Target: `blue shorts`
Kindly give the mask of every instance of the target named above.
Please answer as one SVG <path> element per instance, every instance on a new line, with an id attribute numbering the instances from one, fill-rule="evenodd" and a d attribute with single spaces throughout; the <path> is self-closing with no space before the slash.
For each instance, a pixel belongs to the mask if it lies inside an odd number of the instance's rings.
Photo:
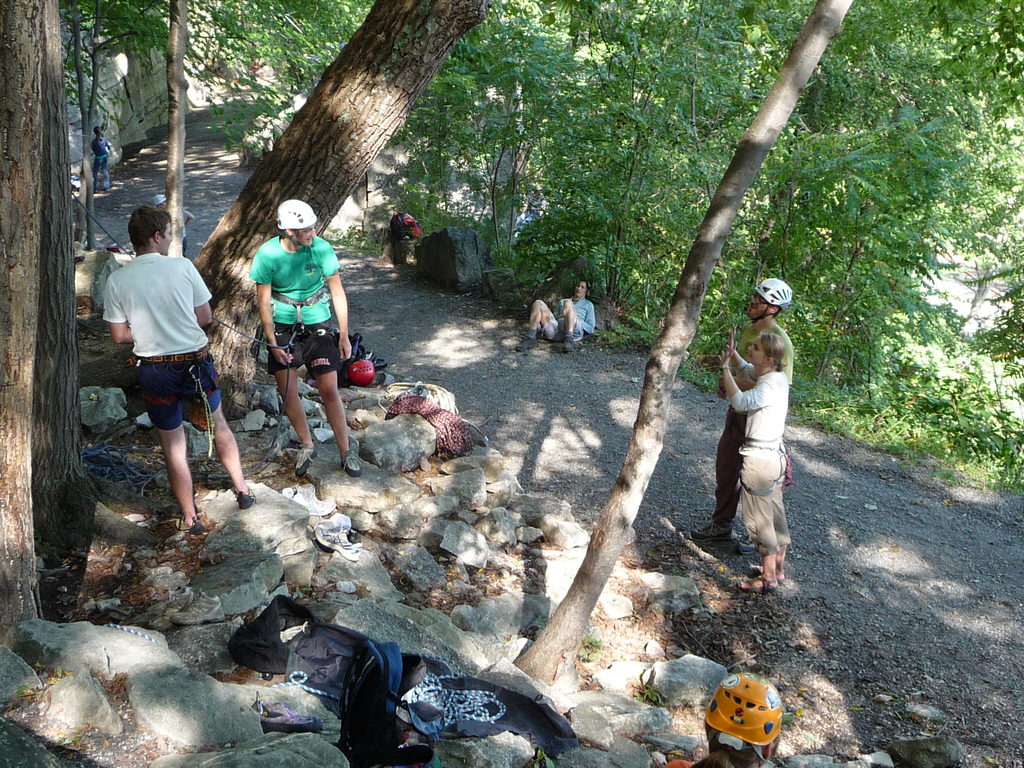
<path id="1" fill-rule="evenodd" d="M 184 401 L 200 399 L 205 392 L 211 413 L 220 408 L 221 400 L 218 378 L 211 355 L 197 360 L 177 363 L 151 363 L 141 362 L 138 367 L 139 382 L 145 398 L 148 413 L 154 425 L 159 429 L 167 431 L 176 429 L 182 424 Z"/>

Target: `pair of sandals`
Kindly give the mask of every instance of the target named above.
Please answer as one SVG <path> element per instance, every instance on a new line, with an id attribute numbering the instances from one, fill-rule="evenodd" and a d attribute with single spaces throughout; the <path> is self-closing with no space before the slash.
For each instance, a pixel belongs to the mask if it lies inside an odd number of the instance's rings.
<path id="1" fill-rule="evenodd" d="M 762 566 L 754 564 L 748 568 L 748 573 L 751 578 L 749 580 L 741 581 L 736 584 L 736 588 L 741 592 L 768 595 L 777 594 L 782 580 L 778 580 L 774 582 L 769 582 L 764 579 Z"/>

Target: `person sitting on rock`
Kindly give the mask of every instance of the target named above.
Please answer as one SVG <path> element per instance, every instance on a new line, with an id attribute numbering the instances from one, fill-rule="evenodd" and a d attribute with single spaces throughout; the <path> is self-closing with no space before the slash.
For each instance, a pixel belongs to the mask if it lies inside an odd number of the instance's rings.
<path id="1" fill-rule="evenodd" d="M 218 378 L 202 326 L 212 323 L 209 290 L 193 264 L 185 259 L 167 258 L 172 220 L 166 211 L 144 205 L 133 212 L 127 228 L 137 257 L 111 274 L 106 285 L 104 319 L 116 344 L 131 344 L 138 361 L 138 377 L 150 419 L 157 429 L 172 492 L 181 510 L 177 528 L 197 536 L 205 531 L 194 502 L 194 487 L 187 459 L 187 441 L 183 426 L 183 405 L 185 400 L 201 402 L 208 421 L 212 421 L 212 442 L 231 479 L 239 508 L 247 509 L 255 502 L 243 474 L 238 446 L 223 414 Z"/>
<path id="2" fill-rule="evenodd" d="M 572 352 L 577 349 L 585 334 L 594 334 L 596 319 L 594 305 L 586 298 L 589 288 L 588 280 L 580 280 L 575 288 L 573 297 L 564 299 L 559 302 L 560 316 L 556 318 L 552 311 L 544 301 L 536 300 L 531 307 L 526 339 L 516 347 L 517 351 L 526 352 L 537 345 L 538 331 L 547 341 L 562 342 L 561 351 Z"/>
<path id="3" fill-rule="evenodd" d="M 730 674 L 722 680 L 705 710 L 705 727 L 709 754 L 695 763 L 683 760 L 671 760 L 664 768 L 757 768 L 774 755 L 779 743 L 783 714 L 781 698 L 775 687 L 767 681 L 750 674 Z"/>

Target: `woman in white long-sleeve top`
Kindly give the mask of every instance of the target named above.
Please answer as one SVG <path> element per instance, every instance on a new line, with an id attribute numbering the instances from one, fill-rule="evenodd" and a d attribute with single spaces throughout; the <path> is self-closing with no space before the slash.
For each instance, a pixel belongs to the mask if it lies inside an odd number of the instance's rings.
<path id="1" fill-rule="evenodd" d="M 763 559 L 758 577 L 737 583 L 739 590 L 766 594 L 777 590 L 780 581 L 784 580 L 784 565 L 787 548 L 790 541 L 782 494 L 786 463 L 783 435 L 788 407 L 789 382 L 781 367 L 785 350 L 783 340 L 773 333 L 763 332 L 746 350 L 749 360 L 745 360 L 736 352 L 734 330 L 720 360 L 726 395 L 734 409 L 748 414 L 745 440 L 740 452 L 743 457 L 741 476 L 741 507 L 744 523 L 752 541 Z M 741 392 L 733 376 L 730 363 L 737 365 L 737 371 L 756 379 L 755 387 Z"/>

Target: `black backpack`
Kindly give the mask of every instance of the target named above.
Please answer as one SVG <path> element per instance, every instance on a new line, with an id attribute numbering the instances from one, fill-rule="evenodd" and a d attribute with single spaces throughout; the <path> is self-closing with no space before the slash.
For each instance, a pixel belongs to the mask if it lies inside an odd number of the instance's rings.
<path id="1" fill-rule="evenodd" d="M 367 768 L 372 765 L 409 765 L 429 762 L 434 754 L 425 736 L 399 715 L 402 695 L 420 682 L 426 672 L 426 665 L 419 656 L 402 654 L 396 643 L 376 641 L 350 628 L 321 622 L 305 607 L 282 595 L 275 598 L 257 618 L 239 628 L 229 640 L 228 648 L 236 662 L 260 672 L 287 675 L 286 680 L 316 694 L 341 719 L 341 734 L 337 745 L 345 754 L 353 768 Z"/>

